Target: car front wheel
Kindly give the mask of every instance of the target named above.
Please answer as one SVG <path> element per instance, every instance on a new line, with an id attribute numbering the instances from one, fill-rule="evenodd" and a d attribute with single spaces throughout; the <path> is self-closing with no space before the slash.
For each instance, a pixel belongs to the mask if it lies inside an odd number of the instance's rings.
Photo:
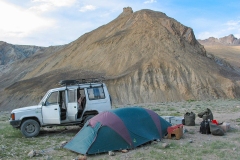
<path id="1" fill-rule="evenodd" d="M 29 120 L 26 120 L 22 123 L 21 128 L 20 128 L 23 135 L 28 138 L 30 137 L 34 137 L 38 135 L 40 131 L 40 126 L 38 122 L 37 121 L 32 119 L 27 119 Z"/>

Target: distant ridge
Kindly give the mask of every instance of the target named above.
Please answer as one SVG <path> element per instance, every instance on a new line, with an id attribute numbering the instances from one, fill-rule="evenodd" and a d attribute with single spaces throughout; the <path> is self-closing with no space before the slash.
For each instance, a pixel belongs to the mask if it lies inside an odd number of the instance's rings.
<path id="1" fill-rule="evenodd" d="M 0 65 L 5 65 L 11 63 L 12 63 L 18 60 L 22 60 L 31 56 L 35 54 L 40 54 L 46 52 L 48 51 L 46 50 L 51 50 L 52 54 L 53 53 L 62 48 L 63 48 L 63 45 L 56 46 L 44 47 L 29 45 L 16 45 L 10 44 L 6 42 L 2 41 L 0 41 Z"/>
<path id="2" fill-rule="evenodd" d="M 218 39 L 218 38 L 211 37 L 207 39 L 203 40 L 198 39 L 199 42 L 203 45 L 218 45 L 233 46 L 240 46 L 240 39 L 236 38 L 233 34 L 228 35 L 230 36 L 226 36 Z"/>
<path id="3" fill-rule="evenodd" d="M 211 37 L 207 39 L 203 40 L 198 40 L 204 47 L 206 49 L 208 57 L 210 57 L 215 60 L 216 63 L 217 61 L 217 64 L 224 66 L 227 68 L 232 68 L 238 72 L 239 74 L 240 72 L 240 39 L 236 38 L 233 34 L 228 35 L 230 36 L 225 36 L 221 38 L 218 39 L 218 38 Z"/>

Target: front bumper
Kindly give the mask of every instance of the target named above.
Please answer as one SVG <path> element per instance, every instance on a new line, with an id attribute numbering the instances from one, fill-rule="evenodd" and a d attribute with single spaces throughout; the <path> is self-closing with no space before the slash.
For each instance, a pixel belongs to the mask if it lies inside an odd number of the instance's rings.
<path id="1" fill-rule="evenodd" d="M 16 128 L 20 127 L 21 121 L 22 120 L 10 120 L 10 125 L 11 125 L 15 128 Z"/>

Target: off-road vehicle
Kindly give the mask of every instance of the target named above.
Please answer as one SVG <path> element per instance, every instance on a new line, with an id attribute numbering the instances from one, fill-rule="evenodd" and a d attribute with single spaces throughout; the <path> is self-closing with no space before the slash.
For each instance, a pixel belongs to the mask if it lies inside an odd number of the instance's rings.
<path id="1" fill-rule="evenodd" d="M 33 137 L 38 135 L 40 131 L 40 127 L 49 127 L 57 125 L 82 125 L 88 120 L 95 115 L 106 110 L 111 110 L 111 98 L 105 84 L 97 79 L 86 80 L 85 78 L 80 80 L 63 80 L 58 83 L 63 87 L 51 89 L 47 92 L 38 105 L 34 106 L 26 107 L 15 109 L 11 112 L 10 120 L 10 124 L 15 128 L 21 129 L 22 134 L 26 137 Z"/>

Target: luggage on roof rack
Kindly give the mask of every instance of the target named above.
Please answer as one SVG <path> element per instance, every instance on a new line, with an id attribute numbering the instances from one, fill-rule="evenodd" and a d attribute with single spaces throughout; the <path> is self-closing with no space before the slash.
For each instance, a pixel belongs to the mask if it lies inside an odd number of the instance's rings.
<path id="1" fill-rule="evenodd" d="M 104 78 L 100 77 L 102 78 L 92 78 L 84 79 L 70 80 L 62 80 L 58 83 L 62 86 L 75 85 L 89 83 L 102 83 L 102 82 Z"/>
<path id="2" fill-rule="evenodd" d="M 64 85 L 68 86 L 66 85 L 72 85 L 77 84 L 80 82 L 76 80 L 62 80 L 58 83 L 63 86 Z"/>
<path id="3" fill-rule="evenodd" d="M 82 83 L 99 83 L 100 82 L 101 84 L 104 78 L 89 78 L 87 79 L 77 79 L 80 81 L 80 85 Z"/>

